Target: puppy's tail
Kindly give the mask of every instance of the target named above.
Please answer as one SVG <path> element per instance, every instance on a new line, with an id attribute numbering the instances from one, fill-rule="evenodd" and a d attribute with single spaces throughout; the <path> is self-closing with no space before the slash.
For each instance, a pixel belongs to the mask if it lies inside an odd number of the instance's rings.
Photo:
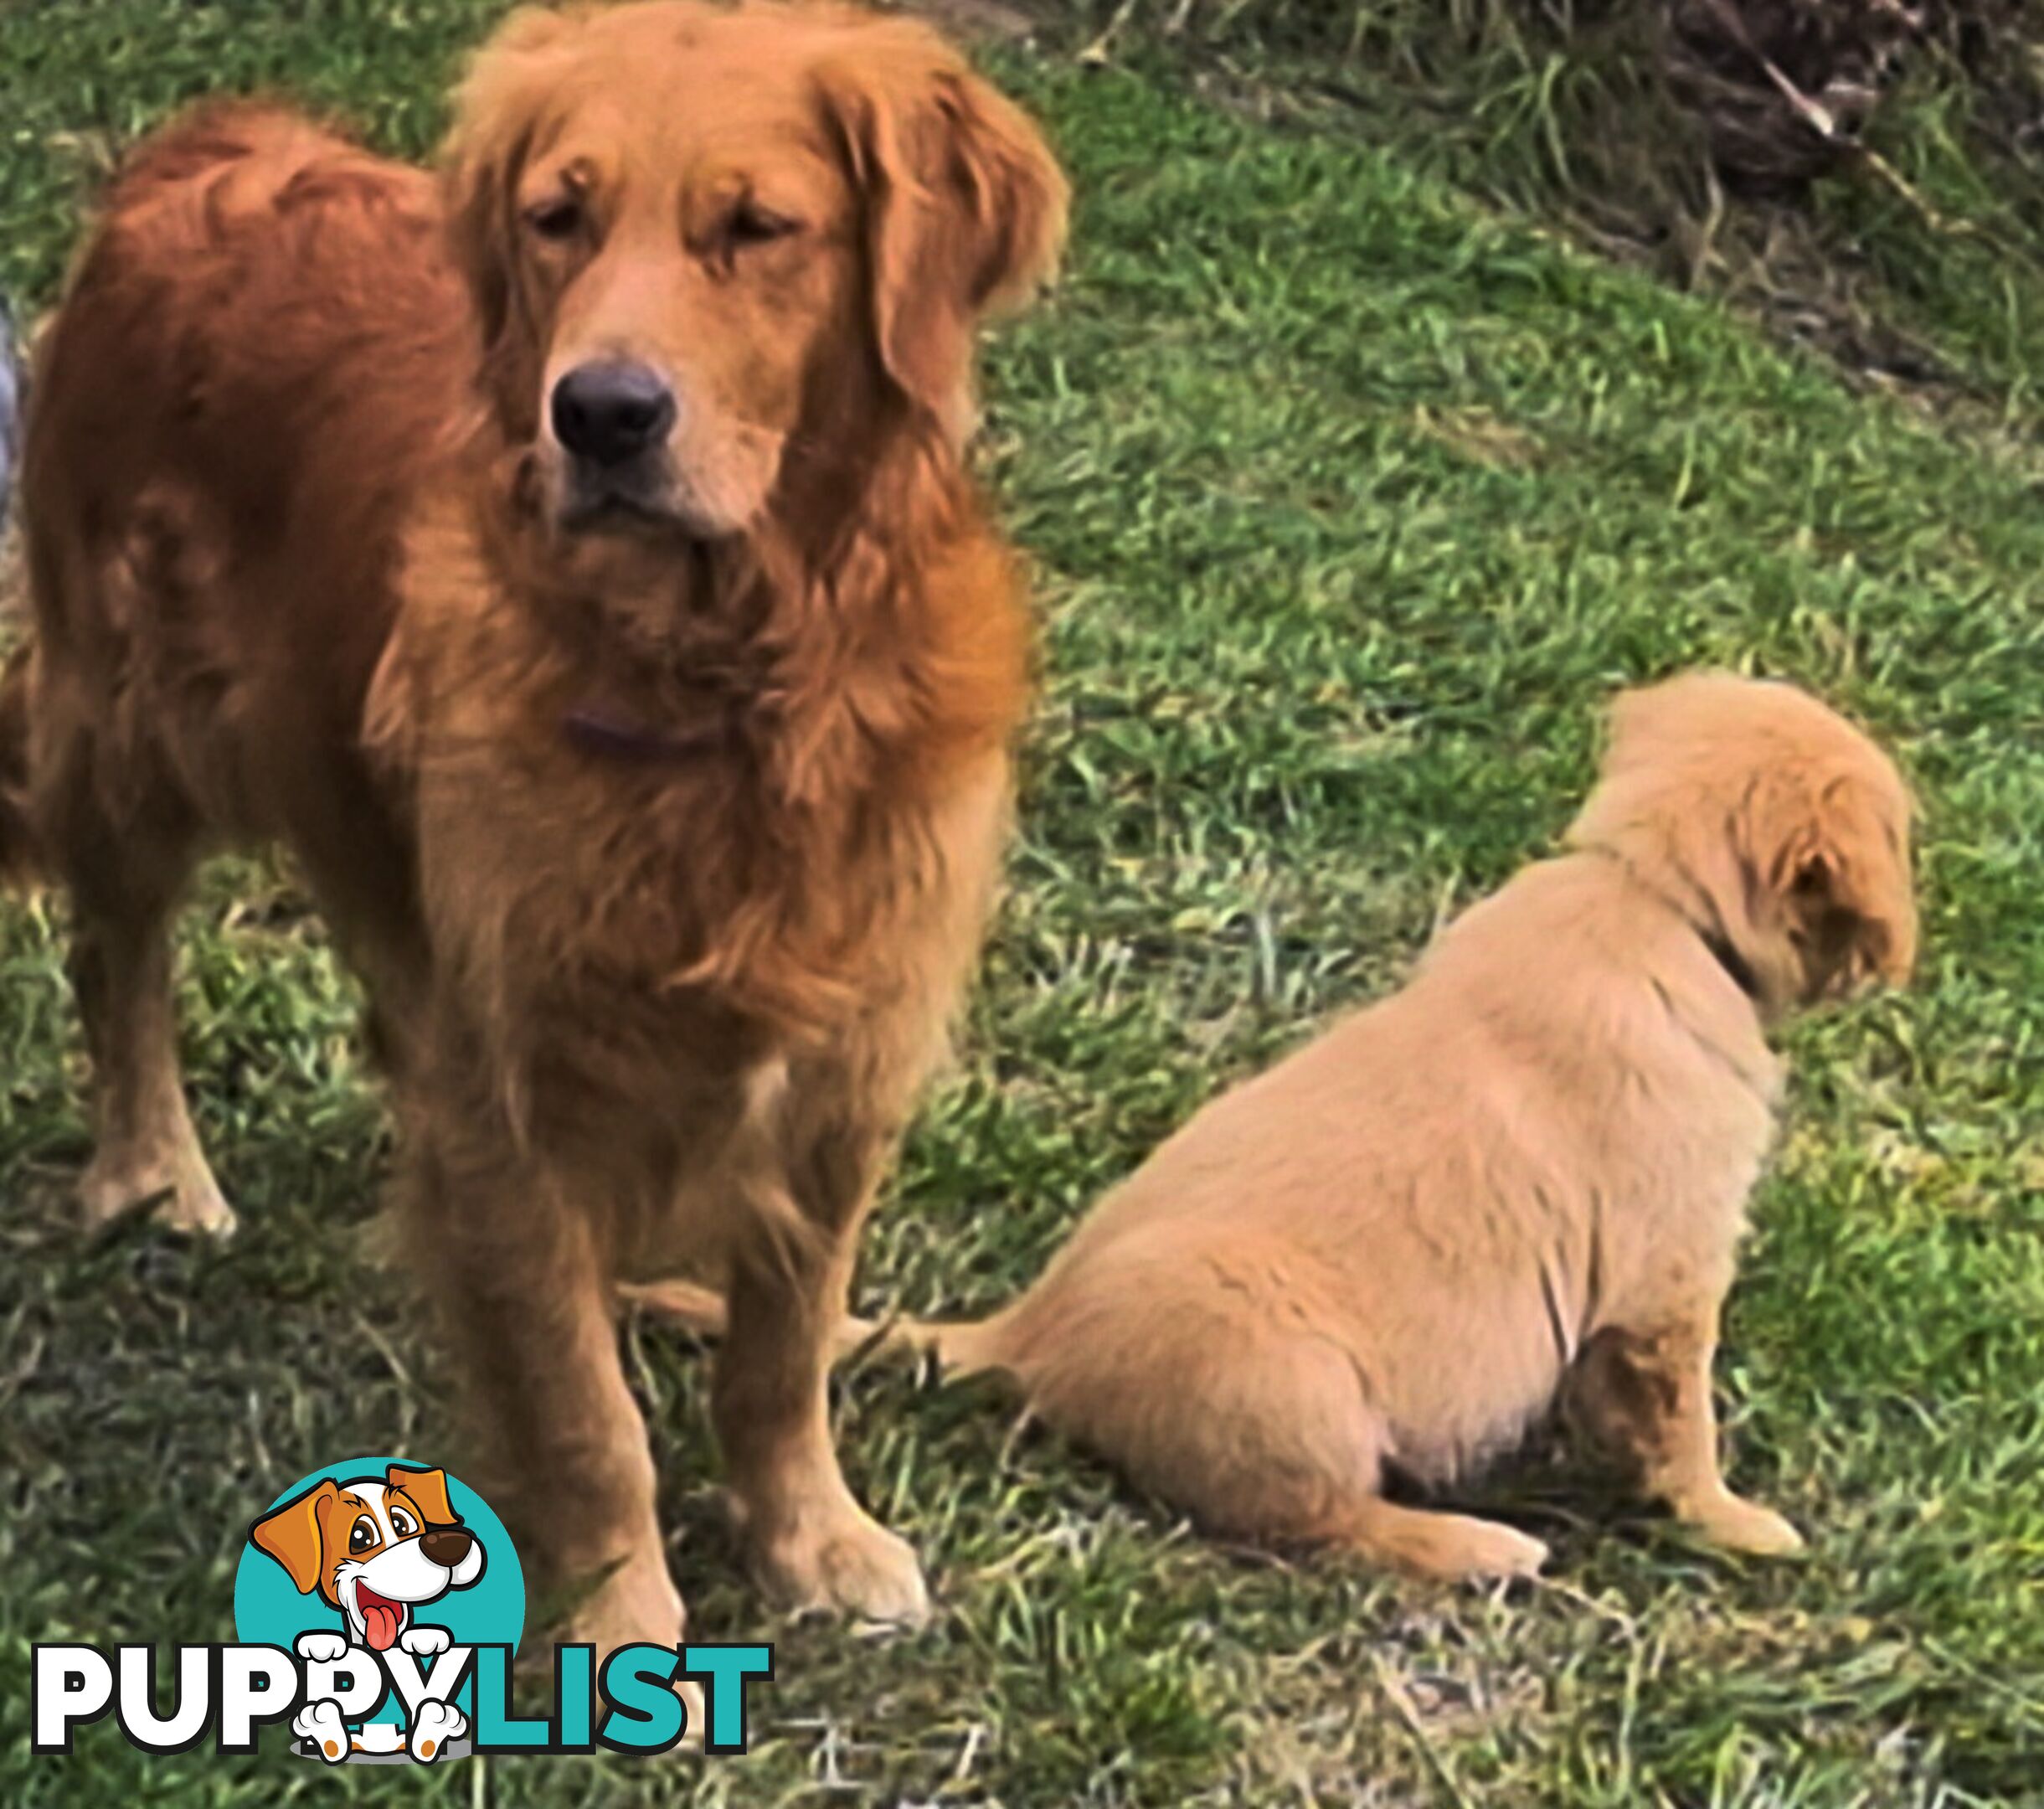
<path id="1" fill-rule="evenodd" d="M 32 650 L 24 645 L 0 663 L 0 884 L 26 882 L 36 865 L 27 808 Z"/>
<path id="2" fill-rule="evenodd" d="M 1003 1366 L 1002 1312 L 984 1321 L 966 1322 L 938 1322 L 903 1318 L 877 1320 L 847 1314 L 835 1326 L 829 1342 L 833 1364 L 857 1353 L 934 1358 L 943 1370 L 963 1374 Z M 729 1316 L 726 1299 L 714 1289 L 688 1281 L 669 1280 L 620 1287 L 620 1297 L 646 1312 L 680 1324 L 698 1336 L 717 1340 L 726 1334 Z"/>

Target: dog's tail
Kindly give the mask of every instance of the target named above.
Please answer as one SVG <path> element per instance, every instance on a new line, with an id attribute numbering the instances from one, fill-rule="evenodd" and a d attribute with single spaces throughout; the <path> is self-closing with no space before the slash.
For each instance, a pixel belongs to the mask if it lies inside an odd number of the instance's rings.
<path id="1" fill-rule="evenodd" d="M 833 1328 L 829 1344 L 833 1363 L 858 1353 L 934 1359 L 942 1370 L 964 1374 L 1002 1366 L 1001 1330 L 1006 1314 L 997 1313 L 981 1322 L 940 1322 L 904 1318 L 872 1319 L 846 1314 Z M 711 1287 L 682 1279 L 622 1286 L 619 1292 L 626 1301 L 653 1315 L 675 1322 L 701 1337 L 717 1339 L 726 1334 L 729 1313 L 724 1296 Z"/>
<path id="2" fill-rule="evenodd" d="M 33 648 L 23 645 L 0 662 L 0 884 L 25 881 L 35 868 L 28 809 L 29 728 Z"/>

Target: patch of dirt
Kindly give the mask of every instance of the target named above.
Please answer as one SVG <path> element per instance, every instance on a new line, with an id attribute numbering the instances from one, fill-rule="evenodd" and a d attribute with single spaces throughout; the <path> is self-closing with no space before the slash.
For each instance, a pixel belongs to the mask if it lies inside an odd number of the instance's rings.
<path id="1" fill-rule="evenodd" d="M 1031 13 L 996 0 L 906 0 L 898 9 L 923 18 L 954 39 L 967 44 L 1020 44 L 1034 38 L 1041 21 Z"/>
<path id="2" fill-rule="evenodd" d="M 1478 101 L 1541 85 L 1547 152 L 1532 147 L 1494 198 L 1552 219 L 1587 247 L 1681 287 L 1722 296 L 1775 338 L 1820 353 L 1856 388 L 1894 394 L 1930 415 L 1964 416 L 1969 430 L 2005 439 L 2007 405 L 1893 317 L 1890 282 L 1862 245 L 1811 204 L 1819 183 L 1856 183 L 1898 201 L 1923 224 L 1926 239 L 2000 245 L 1999 231 L 1975 220 L 1947 221 L 1866 139 L 1866 127 L 1900 94 L 1957 97 L 1946 124 L 1988 178 L 2017 197 L 2008 224 L 2026 243 L 2004 248 L 2013 262 L 2034 264 L 2026 241 L 2044 236 L 2044 204 L 2025 202 L 2044 162 L 2044 0 L 1473 0 L 1426 25 L 1395 9 L 1337 44 L 1247 7 L 1189 0 L 1125 0 L 1083 58 L 1103 61 L 1142 34 L 1169 43 L 1203 97 L 1275 128 L 1340 131 L 1395 146 L 1409 141 L 1415 121 L 1439 121 L 1431 152 L 1486 191 L 1500 169 L 1471 121 Z M 1083 35 L 1104 0 L 1035 0 Z"/>

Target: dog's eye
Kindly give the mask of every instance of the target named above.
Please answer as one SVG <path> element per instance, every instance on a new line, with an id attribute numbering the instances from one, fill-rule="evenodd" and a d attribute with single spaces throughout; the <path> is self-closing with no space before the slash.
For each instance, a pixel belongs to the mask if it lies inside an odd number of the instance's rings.
<path id="1" fill-rule="evenodd" d="M 348 1543 L 350 1553 L 359 1553 L 368 1549 L 380 1542 L 373 1521 L 366 1515 L 358 1518 L 351 1528 Z"/>
<path id="2" fill-rule="evenodd" d="M 574 236 L 581 229 L 584 217 L 582 204 L 575 196 L 564 195 L 544 201 L 526 210 L 524 216 L 527 225 L 538 237 L 559 243 Z"/>
<path id="3" fill-rule="evenodd" d="M 776 213 L 751 200 L 741 204 L 732 214 L 726 224 L 726 240 L 731 249 L 740 250 L 790 237 L 802 229 L 801 221 Z"/>
<path id="4" fill-rule="evenodd" d="M 408 1538 L 418 1531 L 417 1524 L 403 1508 L 392 1508 L 391 1512 L 391 1520 L 394 1532 L 399 1538 Z"/>

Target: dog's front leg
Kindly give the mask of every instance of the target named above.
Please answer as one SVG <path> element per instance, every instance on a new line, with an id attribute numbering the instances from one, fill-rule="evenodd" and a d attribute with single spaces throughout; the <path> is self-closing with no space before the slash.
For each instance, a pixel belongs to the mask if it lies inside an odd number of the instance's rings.
<path id="1" fill-rule="evenodd" d="M 806 1136 L 789 1122 L 795 1114 L 778 1094 L 755 1102 L 744 1223 L 734 1246 L 729 1284 L 728 1332 L 718 1356 L 713 1387 L 713 1417 L 754 1570 L 768 1593 L 793 1607 L 829 1606 L 875 1621 L 916 1624 L 928 1615 L 928 1595 L 913 1549 L 878 1523 L 855 1500 L 840 1470 L 829 1426 L 827 1381 L 837 1326 L 845 1307 L 858 1231 L 893 1136 L 879 1126 L 842 1122 Z"/>
<path id="2" fill-rule="evenodd" d="M 447 1129 L 444 1118 L 412 1150 L 404 1219 L 422 1271 L 434 1285 L 485 1432 L 494 1502 L 513 1524 L 521 1554 L 548 1588 L 590 1590 L 573 1611 L 566 1637 L 595 1643 L 600 1655 L 633 1641 L 672 1647 L 682 1631 L 682 1605 L 669 1574 L 656 1511 L 656 1477 L 643 1420 L 622 1372 L 610 1302 L 608 1274 L 591 1222 L 513 1152 L 507 1140 Z"/>
<path id="3" fill-rule="evenodd" d="M 1711 1541 L 1732 1549 L 1769 1556 L 1800 1550 L 1804 1541 L 1783 1516 L 1734 1494 L 1721 1476 L 1711 1374 L 1717 1337 L 1717 1306 L 1713 1302 L 1658 1316 L 1648 1327 L 1605 1327 L 1586 1343 L 1570 1385 L 1570 1409 L 1599 1441 L 1636 1466 L 1641 1490 Z"/>

